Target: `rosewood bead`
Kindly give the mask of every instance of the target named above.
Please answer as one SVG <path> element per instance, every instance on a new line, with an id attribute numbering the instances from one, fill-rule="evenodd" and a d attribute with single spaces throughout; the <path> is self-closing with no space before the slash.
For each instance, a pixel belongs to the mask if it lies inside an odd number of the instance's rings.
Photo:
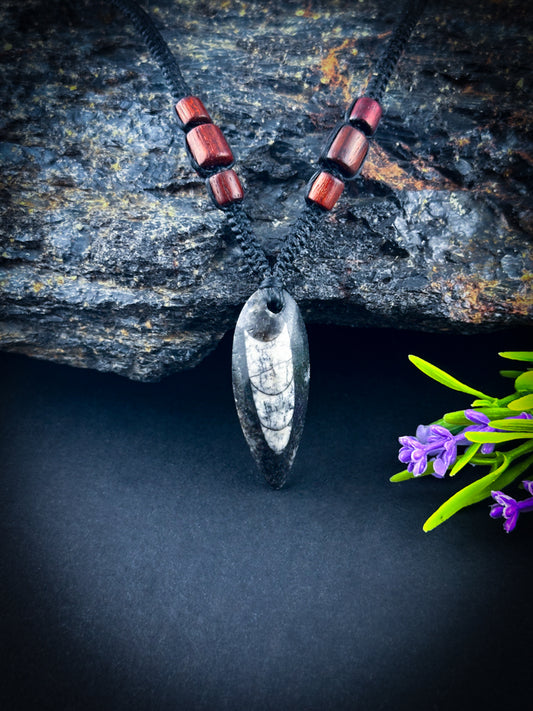
<path id="1" fill-rule="evenodd" d="M 183 130 L 187 130 L 194 126 L 205 123 L 211 123 L 212 121 L 202 101 L 198 97 L 190 96 L 180 99 L 175 106 L 175 110 Z"/>
<path id="2" fill-rule="evenodd" d="M 211 123 L 206 123 L 192 128 L 186 135 L 186 139 L 187 145 L 196 167 L 207 170 L 219 167 L 226 167 L 232 164 L 234 160 L 231 150 L 219 127 Z"/>
<path id="3" fill-rule="evenodd" d="M 359 128 L 368 136 L 373 136 L 376 131 L 382 115 L 382 110 L 380 104 L 375 100 L 369 97 L 360 97 L 354 103 L 348 113 L 348 121 L 353 125 Z"/>
<path id="4" fill-rule="evenodd" d="M 345 124 L 340 129 L 335 136 L 322 160 L 332 163 L 348 178 L 354 177 L 358 172 L 362 165 L 366 156 L 369 146 L 369 141 L 362 131 L 349 125 Z"/>
<path id="5" fill-rule="evenodd" d="M 235 171 L 230 169 L 219 172 L 213 175 L 208 178 L 208 183 L 211 196 L 216 206 L 222 209 L 242 200 L 244 196 L 244 191 L 241 183 Z"/>
<path id="6" fill-rule="evenodd" d="M 344 187 L 344 182 L 327 172 L 321 171 L 312 178 L 307 196 L 307 200 L 316 204 L 326 210 L 331 210 L 336 203 L 343 191 Z"/>

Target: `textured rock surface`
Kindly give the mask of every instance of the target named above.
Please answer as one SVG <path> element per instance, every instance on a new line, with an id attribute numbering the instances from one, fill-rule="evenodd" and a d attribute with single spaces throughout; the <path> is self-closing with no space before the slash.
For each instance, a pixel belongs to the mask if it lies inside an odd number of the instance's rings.
<path id="1" fill-rule="evenodd" d="M 0 345 L 5 349 L 149 380 L 198 362 L 235 323 L 240 307 L 258 285 L 246 270 L 220 214 L 209 204 L 202 181 L 190 170 L 162 75 L 128 22 L 105 3 L 5 0 L 0 7 L 2 76 L 0 129 L 2 173 Z M 531 185 L 531 55 L 532 17 L 527 0 L 495 2 L 455 0 L 427 10 L 385 95 L 385 115 L 364 170 L 364 180 L 352 183 L 313 241 L 302 251 L 289 287 L 307 321 L 469 332 L 528 323 L 533 312 L 532 216 L 528 189 Z M 350 98 L 358 93 L 397 18 L 397 7 L 384 0 L 321 2 L 191 2 L 184 0 L 144 2 L 179 58 L 188 83 L 200 94 L 238 156 L 237 168 L 247 187 L 247 208 L 268 251 L 274 253 L 302 204 L 302 194 L 329 131 L 341 117 Z"/>

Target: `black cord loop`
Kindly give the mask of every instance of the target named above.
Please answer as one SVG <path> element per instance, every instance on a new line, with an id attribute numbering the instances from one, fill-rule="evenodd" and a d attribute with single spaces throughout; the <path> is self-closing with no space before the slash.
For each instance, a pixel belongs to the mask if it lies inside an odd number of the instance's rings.
<path id="1" fill-rule="evenodd" d="M 274 277 L 280 288 L 287 278 L 302 247 L 316 229 L 319 223 L 328 212 L 311 203 L 305 205 L 281 248 L 273 267 L 271 267 L 265 252 L 254 233 L 249 219 L 242 207 L 242 203 L 233 203 L 226 211 L 229 226 L 241 248 L 248 267 L 252 273 L 262 276 L 265 281 Z M 159 65 L 175 100 L 193 95 L 184 79 L 177 61 L 151 19 L 143 9 L 133 0 L 109 0 L 131 20 L 135 28 L 144 39 L 153 58 Z M 406 0 L 400 20 L 387 43 L 368 84 L 365 94 L 380 103 L 393 71 L 428 0 Z"/>

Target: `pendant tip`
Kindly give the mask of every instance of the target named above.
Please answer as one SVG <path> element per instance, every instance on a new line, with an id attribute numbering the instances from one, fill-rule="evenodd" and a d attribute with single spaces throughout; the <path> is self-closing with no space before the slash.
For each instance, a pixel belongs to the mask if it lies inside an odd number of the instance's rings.
<path id="1" fill-rule="evenodd" d="M 287 480 L 288 471 L 283 471 L 279 476 L 274 476 L 270 473 L 266 474 L 263 470 L 262 473 L 271 489 L 275 490 L 279 490 L 283 488 Z"/>

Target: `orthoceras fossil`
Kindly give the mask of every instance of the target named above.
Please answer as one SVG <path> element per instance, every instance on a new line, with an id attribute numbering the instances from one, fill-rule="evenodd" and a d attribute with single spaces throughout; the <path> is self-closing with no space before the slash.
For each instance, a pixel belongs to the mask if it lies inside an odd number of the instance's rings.
<path id="1" fill-rule="evenodd" d="M 294 459 L 301 436 L 307 403 L 309 376 L 309 362 L 307 337 L 303 321 L 296 303 L 286 291 L 279 289 L 276 306 L 272 305 L 272 289 L 260 288 L 246 302 L 236 325 L 233 348 L 233 390 L 241 426 L 255 461 L 269 483 L 277 489 L 282 486 Z"/>

